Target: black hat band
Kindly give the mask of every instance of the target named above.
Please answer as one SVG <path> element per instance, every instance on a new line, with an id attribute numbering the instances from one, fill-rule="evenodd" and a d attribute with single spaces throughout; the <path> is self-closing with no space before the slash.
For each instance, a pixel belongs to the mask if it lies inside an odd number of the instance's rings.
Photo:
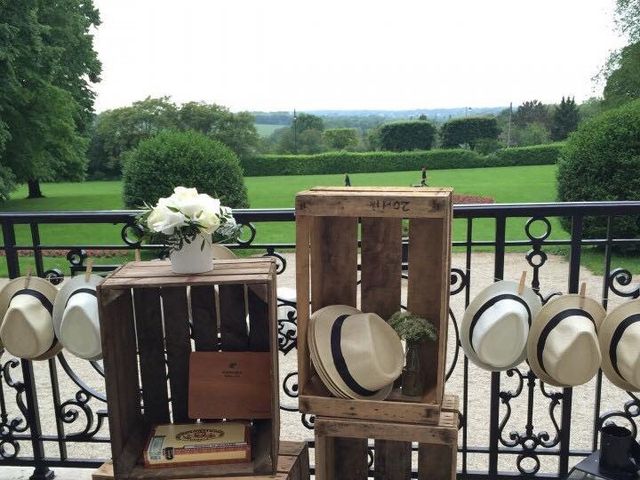
<path id="1" fill-rule="evenodd" d="M 350 373 L 341 349 L 341 332 L 344 322 L 349 315 L 345 314 L 337 318 L 331 330 L 331 348 L 332 356 L 335 367 L 345 384 L 354 392 L 362 396 L 372 396 L 379 392 L 370 390 L 369 390 L 359 384 Z"/>
<path id="2" fill-rule="evenodd" d="M 71 293 L 65 303 L 65 309 L 72 297 L 78 294 L 83 293 L 89 294 L 95 297 L 97 297 L 97 293 L 95 289 L 85 288 L 79 288 Z"/>

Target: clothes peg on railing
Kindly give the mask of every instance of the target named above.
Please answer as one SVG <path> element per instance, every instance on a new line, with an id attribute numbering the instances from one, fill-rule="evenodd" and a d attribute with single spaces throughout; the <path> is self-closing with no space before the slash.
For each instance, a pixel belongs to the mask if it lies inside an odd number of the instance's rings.
<path id="1" fill-rule="evenodd" d="M 520 297 L 523 293 L 525 286 L 526 278 L 527 274 L 526 270 L 524 271 L 522 271 L 518 288 L 517 292 Z"/>
<path id="2" fill-rule="evenodd" d="M 586 282 L 582 282 L 580 287 L 579 294 L 581 302 L 582 303 L 586 297 Z"/>
<path id="3" fill-rule="evenodd" d="M 89 282 L 91 274 L 92 274 L 93 265 L 94 261 L 93 258 L 89 258 L 86 263 L 85 278 L 85 282 Z"/>
<path id="4" fill-rule="evenodd" d="M 136 262 L 141 261 L 141 252 L 139 248 L 134 250 L 134 258 Z"/>
<path id="5" fill-rule="evenodd" d="M 33 267 L 31 266 L 29 266 L 27 272 L 25 281 L 25 285 L 24 287 L 25 289 L 29 288 L 29 286 L 33 272 Z"/>

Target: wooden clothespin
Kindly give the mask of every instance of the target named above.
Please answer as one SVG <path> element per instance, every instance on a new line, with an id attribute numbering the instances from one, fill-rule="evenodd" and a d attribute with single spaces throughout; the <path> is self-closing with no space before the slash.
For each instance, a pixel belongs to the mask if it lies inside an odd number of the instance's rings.
<path id="1" fill-rule="evenodd" d="M 141 252 L 139 248 L 134 250 L 134 258 L 136 262 L 142 261 L 141 260 Z"/>
<path id="2" fill-rule="evenodd" d="M 32 277 L 33 271 L 33 267 L 31 266 L 29 266 L 27 272 L 26 278 L 25 280 L 25 284 L 24 288 L 26 289 L 28 288 Z"/>
<path id="3" fill-rule="evenodd" d="M 85 282 L 89 282 L 91 274 L 92 274 L 93 264 L 94 263 L 93 258 L 88 258 L 87 261 L 86 269 L 85 274 Z"/>
<path id="4" fill-rule="evenodd" d="M 582 282 L 580 288 L 579 293 L 581 304 L 583 301 L 586 297 L 586 282 Z"/>
<path id="5" fill-rule="evenodd" d="M 519 283 L 517 292 L 520 297 L 524 291 L 526 279 L 527 274 L 526 270 L 524 271 L 522 271 L 522 272 Z"/>

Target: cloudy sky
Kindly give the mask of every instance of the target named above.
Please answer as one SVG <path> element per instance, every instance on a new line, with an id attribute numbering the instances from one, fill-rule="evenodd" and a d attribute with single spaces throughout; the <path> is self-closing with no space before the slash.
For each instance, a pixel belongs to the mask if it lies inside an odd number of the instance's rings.
<path id="1" fill-rule="evenodd" d="M 223 104 L 234 110 L 388 109 L 500 106 L 535 98 L 545 102 L 556 102 L 565 94 L 581 101 L 602 91 L 591 80 L 606 59 L 609 51 L 624 44 L 613 30 L 612 15 L 614 0 L 361 0 L 94 0 L 101 13 L 103 23 L 96 33 L 96 47 L 103 64 L 102 82 L 96 86 L 98 111 L 125 105 L 148 96 L 171 95 L 176 102 L 198 100 Z"/>

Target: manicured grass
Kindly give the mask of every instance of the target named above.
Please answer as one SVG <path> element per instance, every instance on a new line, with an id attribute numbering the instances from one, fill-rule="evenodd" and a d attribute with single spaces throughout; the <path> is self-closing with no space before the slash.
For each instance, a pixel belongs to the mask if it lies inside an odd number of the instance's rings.
<path id="1" fill-rule="evenodd" d="M 429 172 L 429 184 L 452 186 L 457 193 L 490 196 L 498 203 L 529 203 L 554 201 L 556 196 L 555 166 L 528 166 L 476 169 L 442 170 Z M 0 210 L 13 211 L 105 210 L 123 208 L 121 196 L 123 187 L 120 182 L 86 182 L 74 183 L 43 184 L 42 188 L 46 198 L 26 201 L 26 188 L 22 187 L 15 192 L 12 200 L 0 205 Z M 296 192 L 315 186 L 343 185 L 343 175 L 317 175 L 313 176 L 283 176 L 246 178 L 251 208 L 280 208 L 293 207 Z M 121 244 L 120 226 L 102 225 L 45 225 L 40 228 L 41 242 L 52 245 L 103 244 Z M 419 182 L 419 172 L 387 172 L 389 173 L 350 174 L 351 181 L 353 186 L 406 186 Z M 258 234 L 255 241 L 263 243 L 272 242 L 283 243 L 294 242 L 294 223 L 273 222 L 258 225 Z M 484 219 L 478 219 L 473 222 L 473 240 L 492 240 L 494 236 L 495 221 Z M 526 218 L 512 218 L 507 223 L 507 239 L 523 239 Z M 464 240 L 466 233 L 466 220 L 457 220 L 454 224 L 454 240 Z M 568 238 L 568 234 L 562 229 L 557 219 L 551 218 L 552 239 Z M 585 259 L 595 271 L 603 271 L 596 251 L 593 255 L 585 250 Z M 29 228 L 17 228 L 18 243 L 29 245 L 31 241 Z M 66 259 L 52 259 L 63 268 L 66 263 Z M 630 265 L 627 257 L 623 265 Z M 0 264 L 0 274 L 4 265 Z"/>

